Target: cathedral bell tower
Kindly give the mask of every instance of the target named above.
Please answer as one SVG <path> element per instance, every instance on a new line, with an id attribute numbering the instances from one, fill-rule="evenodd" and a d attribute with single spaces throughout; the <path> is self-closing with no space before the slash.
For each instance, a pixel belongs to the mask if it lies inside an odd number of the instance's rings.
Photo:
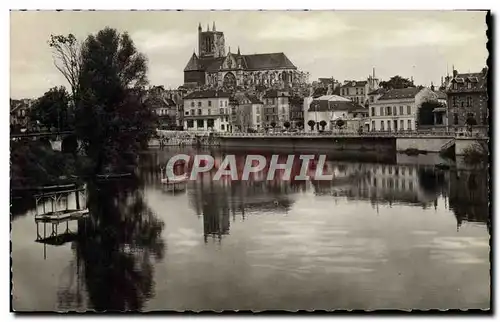
<path id="1" fill-rule="evenodd" d="M 216 31 L 215 22 L 213 24 L 212 30 L 210 31 L 207 24 L 207 31 L 202 31 L 201 23 L 199 24 L 198 31 L 198 47 L 199 51 L 198 53 L 200 58 L 212 57 L 215 58 L 221 57 L 225 57 L 225 46 L 224 33 L 220 31 Z"/>

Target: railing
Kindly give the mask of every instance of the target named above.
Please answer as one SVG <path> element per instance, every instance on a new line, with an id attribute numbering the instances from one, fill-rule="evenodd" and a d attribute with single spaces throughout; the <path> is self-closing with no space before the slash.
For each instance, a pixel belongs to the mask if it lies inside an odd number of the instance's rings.
<path id="1" fill-rule="evenodd" d="M 236 133 L 220 132 L 214 133 L 215 136 L 224 137 L 451 137 L 455 137 L 455 133 L 442 131 L 428 132 L 405 131 L 395 132 L 384 132 L 380 131 L 374 132 L 362 132 L 341 131 L 337 132 L 326 132 L 321 133 L 313 132 L 298 132 L 292 133 L 288 132 L 280 133 Z"/>
<path id="2" fill-rule="evenodd" d="M 299 137 L 334 137 L 332 138 L 341 137 L 443 137 L 454 138 L 459 137 L 482 138 L 487 138 L 487 136 L 479 133 L 468 133 L 449 131 L 397 131 L 399 132 L 389 131 L 357 132 L 358 131 L 343 131 L 307 132 L 286 132 L 266 133 L 260 132 L 256 133 L 238 132 L 227 132 L 205 131 L 190 130 L 186 131 L 175 131 L 158 131 L 160 135 L 167 136 L 207 136 L 211 135 L 215 137 Z"/>
<path id="3" fill-rule="evenodd" d="M 11 138 L 15 138 L 32 137 L 51 136 L 64 135 L 68 134 L 72 134 L 75 132 L 73 131 L 61 131 L 57 132 L 31 132 L 12 134 L 11 132 L 10 137 Z"/>

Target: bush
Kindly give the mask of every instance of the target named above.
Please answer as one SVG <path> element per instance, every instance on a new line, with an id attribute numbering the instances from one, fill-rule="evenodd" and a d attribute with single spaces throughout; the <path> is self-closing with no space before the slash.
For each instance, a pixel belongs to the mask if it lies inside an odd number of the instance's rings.
<path id="1" fill-rule="evenodd" d="M 478 164 L 487 163 L 489 155 L 487 146 L 479 144 L 467 147 L 464 151 L 464 159 L 465 163 L 472 165 Z"/>

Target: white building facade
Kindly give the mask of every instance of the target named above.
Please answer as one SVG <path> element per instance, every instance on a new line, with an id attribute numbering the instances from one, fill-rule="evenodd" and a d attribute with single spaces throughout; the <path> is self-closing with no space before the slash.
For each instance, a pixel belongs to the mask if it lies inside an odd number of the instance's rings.
<path id="1" fill-rule="evenodd" d="M 229 103 L 230 95 L 224 92 L 212 90 L 207 91 L 199 91 L 191 93 L 184 98 L 184 129 L 189 130 L 202 131 L 231 132 L 230 117 L 231 110 Z"/>
<path id="2" fill-rule="evenodd" d="M 420 108 L 423 102 L 437 99 L 437 95 L 428 88 L 414 87 L 390 90 L 385 93 L 369 106 L 370 120 L 369 118 L 370 131 L 398 132 L 403 131 L 413 131 L 417 130 L 418 109 Z"/>

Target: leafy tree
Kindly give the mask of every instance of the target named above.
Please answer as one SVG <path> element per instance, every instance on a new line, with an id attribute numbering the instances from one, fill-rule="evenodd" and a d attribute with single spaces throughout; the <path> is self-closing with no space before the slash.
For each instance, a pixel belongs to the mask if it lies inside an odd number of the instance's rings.
<path id="1" fill-rule="evenodd" d="M 286 121 L 284 122 L 284 126 L 286 129 L 290 128 L 291 125 L 290 122 Z"/>
<path id="2" fill-rule="evenodd" d="M 37 121 L 49 128 L 56 128 L 61 130 L 68 129 L 73 127 L 72 121 L 73 117 L 68 109 L 68 106 L 70 98 L 65 88 L 66 87 L 53 87 L 35 102 L 31 110 L 30 115 L 31 121 Z"/>
<path id="3" fill-rule="evenodd" d="M 272 128 L 275 128 L 276 126 L 276 122 L 272 121 L 270 124 Z"/>
<path id="4" fill-rule="evenodd" d="M 323 131 L 324 131 L 327 124 L 327 122 L 323 120 L 321 120 L 320 123 L 319 123 Z"/>
<path id="5" fill-rule="evenodd" d="M 146 74 L 147 70 L 146 59 L 143 54 L 138 52 L 132 40 L 127 33 L 120 34 L 116 30 L 107 27 L 96 34 L 88 36 L 82 47 L 82 63 L 77 91 L 79 96 L 76 113 L 77 119 L 76 125 L 77 135 L 80 139 L 86 153 L 95 164 L 95 173 L 99 173 L 104 170 L 111 171 L 115 169 L 122 171 L 130 165 L 135 165 L 137 151 L 146 145 L 148 139 L 153 135 L 156 124 L 156 117 L 150 107 L 143 103 L 146 91 L 147 79 Z"/>
<path id="6" fill-rule="evenodd" d="M 312 120 L 309 120 L 307 124 L 309 125 L 307 126 L 310 126 L 312 132 L 314 129 L 315 124 L 316 126 L 316 122 Z"/>
<path id="7" fill-rule="evenodd" d="M 341 119 L 337 119 L 336 124 L 336 125 L 338 128 L 342 128 L 345 124 L 345 121 Z"/>
<path id="8" fill-rule="evenodd" d="M 414 83 L 410 80 L 406 78 L 404 78 L 398 75 L 397 75 L 393 77 L 392 77 L 387 81 L 383 81 L 379 83 L 379 86 L 383 88 L 388 90 L 393 89 L 399 89 L 411 87 L 414 87 Z"/>
<path id="9" fill-rule="evenodd" d="M 444 106 L 440 103 L 436 101 L 428 101 L 423 103 L 422 104 L 418 111 L 418 125 L 434 125 L 434 114 L 433 109 L 438 108 Z"/>

